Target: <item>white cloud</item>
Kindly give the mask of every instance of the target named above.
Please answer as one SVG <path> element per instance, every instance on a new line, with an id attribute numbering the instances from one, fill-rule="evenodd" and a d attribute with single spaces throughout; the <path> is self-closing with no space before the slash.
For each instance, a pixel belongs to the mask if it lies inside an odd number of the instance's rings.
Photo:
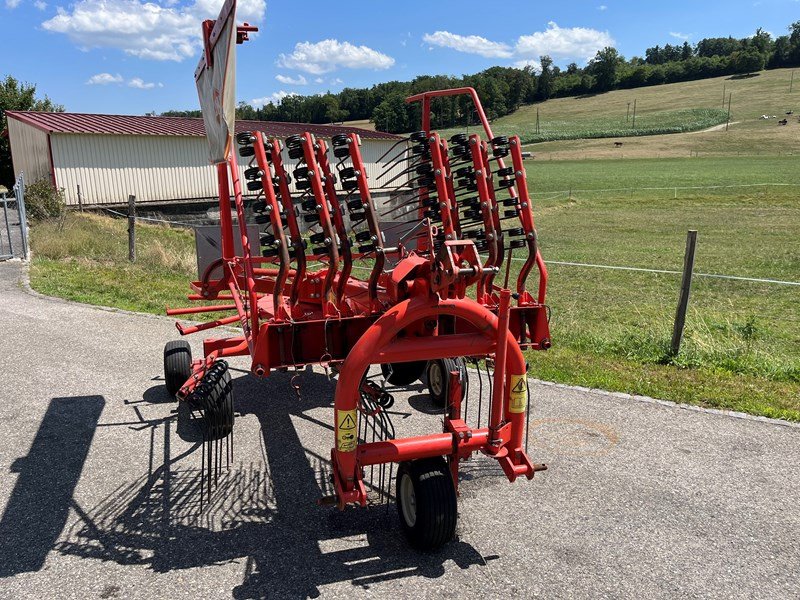
<path id="1" fill-rule="evenodd" d="M 330 80 L 330 85 L 334 85 L 334 86 L 343 84 L 344 82 L 342 79 L 337 77 Z"/>
<path id="2" fill-rule="evenodd" d="M 597 51 L 607 46 L 613 46 L 615 42 L 608 32 L 602 32 L 594 29 L 580 27 L 560 28 L 555 22 L 550 21 L 545 31 L 520 36 L 515 47 L 515 54 L 521 58 L 537 58 L 546 54 L 557 59 L 580 59 L 587 60 L 594 57 Z"/>
<path id="3" fill-rule="evenodd" d="M 691 35 L 681 33 L 679 32 L 669 32 L 669 35 L 675 38 L 683 40 L 688 40 L 690 36 Z"/>
<path id="4" fill-rule="evenodd" d="M 87 85 L 105 85 L 115 83 L 122 83 L 124 80 L 122 76 L 118 74 L 117 75 L 113 75 L 109 73 L 98 73 L 89 78 L 86 82 Z"/>
<path id="5" fill-rule="evenodd" d="M 127 81 L 119 74 L 115 75 L 103 72 L 92 76 L 86 81 L 86 85 L 103 85 L 116 84 L 120 85 L 125 84 L 129 87 L 143 90 L 152 89 L 158 87 L 164 87 L 163 83 L 145 82 L 141 77 L 134 77 Z"/>
<path id="6" fill-rule="evenodd" d="M 34 3 L 35 8 L 36 8 L 41 11 L 47 10 L 46 9 L 48 5 L 47 4 L 47 3 L 41 0 L 36 0 Z"/>
<path id="7" fill-rule="evenodd" d="M 145 59 L 181 61 L 190 57 L 198 56 L 201 46 L 201 24 L 204 19 L 216 18 L 220 8 L 218 0 L 196 0 L 193 4 L 172 6 L 168 1 L 165 6 L 142 0 L 80 0 L 66 9 L 59 7 L 56 16 L 43 22 L 42 27 L 47 31 L 64 34 L 74 43 L 83 49 L 100 48 L 116 48 L 130 55 Z M 266 8 L 266 0 L 239 0 L 236 20 L 257 23 L 263 19 Z"/>
<path id="8" fill-rule="evenodd" d="M 348 42 L 340 42 L 334 39 L 327 39 L 316 43 L 304 42 L 297 43 L 293 51 L 289 54 L 281 54 L 277 62 L 278 66 L 303 71 L 314 75 L 318 75 L 334 71 L 341 67 L 352 68 L 366 68 L 378 70 L 388 69 L 395 64 L 395 59 L 366 46 L 356 46 Z"/>
<path id="9" fill-rule="evenodd" d="M 597 10 L 602 11 L 606 11 L 608 7 L 606 6 L 608 5 L 599 5 L 598 7 L 597 5 Z"/>
<path id="10" fill-rule="evenodd" d="M 512 55 L 511 47 L 506 44 L 501 42 L 493 42 L 481 36 L 475 35 L 464 36 L 444 31 L 437 31 L 432 34 L 424 34 L 423 41 L 433 46 L 445 47 L 453 49 L 460 52 L 495 58 L 510 58 Z"/>
<path id="11" fill-rule="evenodd" d="M 145 90 L 152 89 L 158 87 L 163 87 L 163 83 L 146 82 L 139 77 L 135 77 L 128 81 L 127 85 L 133 88 Z"/>
<path id="12" fill-rule="evenodd" d="M 281 83 L 289 85 L 307 85 L 308 81 L 306 79 L 303 75 L 299 75 L 295 78 L 285 75 L 279 74 L 275 76 L 275 79 Z"/>
<path id="13" fill-rule="evenodd" d="M 280 90 L 268 96 L 252 99 L 249 104 L 257 108 L 262 107 L 270 103 L 277 105 L 281 103 L 284 98 L 298 95 L 297 93 Z"/>
<path id="14" fill-rule="evenodd" d="M 539 61 L 534 59 L 524 59 L 515 62 L 513 66 L 519 69 L 523 69 L 527 67 L 532 67 L 535 74 L 541 73 L 541 65 Z"/>
<path id="15" fill-rule="evenodd" d="M 21 0 L 5 0 L 5 6 L 9 9 L 15 9 L 21 2 Z"/>
<path id="16" fill-rule="evenodd" d="M 315 83 L 320 84 L 324 83 L 324 78 L 320 77 L 318 77 L 314 79 Z"/>

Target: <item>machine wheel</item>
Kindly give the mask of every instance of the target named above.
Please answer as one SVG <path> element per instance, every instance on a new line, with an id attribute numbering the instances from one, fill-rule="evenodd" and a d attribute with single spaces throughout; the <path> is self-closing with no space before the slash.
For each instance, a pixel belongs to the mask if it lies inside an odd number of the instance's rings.
<path id="1" fill-rule="evenodd" d="M 381 364 L 381 370 L 384 377 L 389 384 L 401 386 L 409 385 L 420 379 L 425 371 L 426 365 L 426 361 L 414 361 L 412 362 L 386 364 Z"/>
<path id="2" fill-rule="evenodd" d="M 413 547 L 424 550 L 435 549 L 450 541 L 455 533 L 457 518 L 457 499 L 452 477 L 445 461 L 441 456 L 401 463 L 398 469 L 396 484 L 397 505 L 402 529 Z"/>
<path id="3" fill-rule="evenodd" d="M 227 365 L 224 361 L 217 361 L 208 371 L 197 387 L 187 399 L 190 405 L 201 410 L 206 440 L 212 440 L 223 439 L 232 432 L 234 423 L 234 409 L 231 377 Z"/>
<path id="4" fill-rule="evenodd" d="M 467 393 L 466 386 L 467 377 L 466 362 L 462 357 L 432 360 L 428 362 L 426 370 L 426 377 L 430 396 L 433 403 L 438 406 L 445 406 L 449 393 L 449 373 L 455 370 L 459 371 L 461 375 L 462 393 L 462 401 Z"/>
<path id="5" fill-rule="evenodd" d="M 192 358 L 190 345 L 186 340 L 169 341 L 164 348 L 164 372 L 166 387 L 170 396 L 175 396 L 179 389 L 188 379 L 192 373 Z"/>

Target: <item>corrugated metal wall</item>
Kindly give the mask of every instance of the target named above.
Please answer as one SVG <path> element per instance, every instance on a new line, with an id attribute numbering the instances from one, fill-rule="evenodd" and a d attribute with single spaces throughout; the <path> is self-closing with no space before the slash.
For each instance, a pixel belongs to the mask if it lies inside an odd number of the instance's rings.
<path id="1" fill-rule="evenodd" d="M 31 183 L 43 178 L 49 180 L 51 177 L 48 144 L 48 134 L 10 117 L 7 121 L 15 176 L 24 171 L 26 183 Z"/>
<path id="2" fill-rule="evenodd" d="M 67 204 L 77 205 L 77 186 L 80 185 L 83 202 L 87 204 L 123 203 L 133 193 L 140 202 L 214 197 L 217 188 L 214 168 L 207 163 L 207 143 L 204 137 L 158 136 L 50 134 L 57 185 L 65 190 Z M 392 146 L 392 141 L 363 139 L 362 154 L 367 167 L 368 175 L 374 185 L 381 170 L 375 161 Z M 240 158 L 240 177 L 247 163 Z M 393 171 L 398 172 L 402 167 L 398 165 Z"/>

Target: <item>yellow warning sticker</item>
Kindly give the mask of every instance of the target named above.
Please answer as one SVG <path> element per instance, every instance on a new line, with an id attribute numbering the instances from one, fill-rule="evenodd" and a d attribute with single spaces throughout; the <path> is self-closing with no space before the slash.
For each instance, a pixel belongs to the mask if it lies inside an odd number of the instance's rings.
<path id="1" fill-rule="evenodd" d="M 357 425 L 357 410 L 350 410 L 348 411 L 338 411 L 337 416 L 337 449 L 341 452 L 351 452 L 356 449 L 357 441 L 356 429 Z"/>
<path id="2" fill-rule="evenodd" d="M 528 400 L 528 393 L 524 374 L 522 375 L 510 375 L 510 389 L 509 412 L 512 413 L 522 413 L 526 411 Z"/>

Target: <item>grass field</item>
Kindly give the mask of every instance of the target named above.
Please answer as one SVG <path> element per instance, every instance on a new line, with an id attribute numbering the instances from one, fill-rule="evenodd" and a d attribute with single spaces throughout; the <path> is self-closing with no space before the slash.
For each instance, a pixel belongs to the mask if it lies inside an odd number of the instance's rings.
<path id="1" fill-rule="evenodd" d="M 800 420 L 800 287 L 695 278 L 685 338 L 681 354 L 674 361 L 666 355 L 679 287 L 678 275 L 603 270 L 552 264 L 548 302 L 552 308 L 553 350 L 530 355 L 531 373 L 539 378 Z M 701 185 L 745 183 L 768 179 L 775 183 L 795 183 L 800 157 L 704 159 L 529 162 L 530 187 L 538 193 L 535 208 L 542 252 L 546 260 L 680 270 L 687 228 L 699 230 L 696 272 L 800 281 L 800 209 L 796 187 L 680 191 L 623 193 L 595 191 L 611 188 L 668 187 L 680 182 Z M 163 314 L 163 306 L 183 304 L 189 279 L 194 277 L 193 239 L 190 233 L 143 225 L 137 228 L 140 262 L 131 266 L 127 261 L 126 223 L 92 215 L 71 214 L 60 232 L 56 223 L 38 224 L 33 231 L 34 262 L 31 270 L 32 286 L 41 292 L 85 302 Z M 573 186 L 574 194 L 546 194 Z"/>
<path id="2" fill-rule="evenodd" d="M 800 85 L 789 94 L 791 68 L 759 72 L 750 77 L 724 77 L 624 90 L 589 96 L 551 99 L 545 102 L 522 107 L 514 113 L 495 120 L 492 125 L 495 134 L 520 135 L 524 142 L 542 142 L 528 146 L 541 158 L 566 159 L 677 156 L 686 156 L 698 152 L 702 155 L 771 154 L 800 153 Z M 736 123 L 729 130 L 676 135 L 641 135 L 644 129 L 649 134 L 658 134 L 660 128 L 685 131 L 701 131 L 726 120 L 727 106 L 722 105 L 723 90 L 732 95 L 731 121 Z M 781 118 L 790 110 L 795 112 L 786 128 L 777 126 L 776 119 L 759 119 L 764 114 Z M 623 148 L 615 148 L 611 140 L 594 138 L 620 138 L 625 136 L 638 136 L 623 140 Z M 635 99 L 637 108 L 636 131 L 630 113 Z M 479 131 L 476 126 L 447 131 Z M 538 109 L 541 134 L 536 134 L 536 117 Z"/>

